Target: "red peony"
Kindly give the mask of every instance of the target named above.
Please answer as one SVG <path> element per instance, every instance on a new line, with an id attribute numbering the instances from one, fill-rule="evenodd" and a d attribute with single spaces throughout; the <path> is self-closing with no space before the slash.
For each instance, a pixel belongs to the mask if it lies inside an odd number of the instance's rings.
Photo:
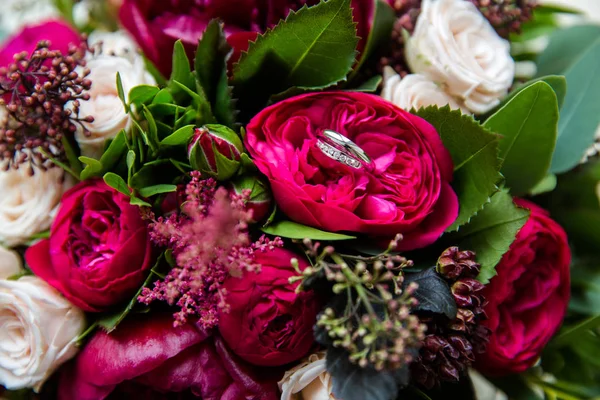
<path id="1" fill-rule="evenodd" d="M 171 314 L 158 314 L 151 317 L 131 318 L 124 322 L 113 333 L 98 332 L 81 351 L 74 363 L 65 368 L 60 378 L 58 400 L 101 400 L 110 395 L 116 396 L 130 393 L 135 398 L 160 398 L 157 393 L 176 392 L 189 392 L 206 400 L 276 400 L 278 396 L 276 381 L 281 376 L 267 376 L 271 371 L 249 367 L 232 355 L 219 337 L 211 337 L 205 332 L 190 323 L 173 329 Z"/>
<path id="2" fill-rule="evenodd" d="M 146 223 L 141 218 L 139 208 L 129 204 L 129 198 L 106 185 L 102 180 L 89 180 L 80 183 L 65 193 L 61 201 L 60 209 L 51 229 L 50 238 L 42 241 L 27 250 L 25 256 L 27 263 L 35 274 L 46 281 L 60 292 L 76 306 L 88 312 L 99 312 L 131 297 L 141 285 L 152 262 L 151 247 Z"/>
<path id="3" fill-rule="evenodd" d="M 172 67 L 170 58 L 164 55 L 172 53 L 174 43 L 181 38 L 190 58 L 210 20 L 217 18 L 224 22 L 228 41 L 238 56 L 240 52 L 247 49 L 249 40 L 254 40 L 256 35 L 275 25 L 288 14 L 290 10 L 297 10 L 306 4 L 311 5 L 318 4 L 318 0 L 159 0 L 124 0 L 120 12 L 121 23 L 135 38 L 147 57 L 156 64 L 158 68 L 165 76 L 169 75 Z M 374 0 L 353 0 L 354 15 L 357 22 L 358 34 L 363 40 L 358 49 L 363 47 L 369 33 L 374 13 Z"/>
<path id="4" fill-rule="evenodd" d="M 259 273 L 246 273 L 242 279 L 230 278 L 225 283 L 227 294 L 226 300 L 230 308 L 230 312 L 221 314 L 219 322 L 220 333 L 235 354 L 252 364 L 264 366 L 279 366 L 298 360 L 307 354 L 314 343 L 313 328 L 320 305 L 313 292 L 294 292 L 299 283 L 289 284 L 289 278 L 297 274 L 291 264 L 291 259 L 296 257 L 295 253 L 282 249 L 276 249 L 269 252 L 256 253 L 256 263 L 262 266 Z M 301 270 L 309 266 L 304 259 L 299 259 Z"/>
<path id="5" fill-rule="evenodd" d="M 486 287 L 484 294 L 488 301 L 485 311 L 489 317 L 485 324 L 492 332 L 487 351 L 477 359 L 477 368 L 488 375 L 503 375 L 523 372 L 535 363 L 543 349 L 558 329 L 565 315 L 570 295 L 570 274 L 569 270 L 571 256 L 566 234 L 562 228 L 549 217 L 549 213 L 532 203 L 521 199 L 514 199 L 517 205 L 531 210 L 531 216 L 497 267 L 497 274 Z"/>
<path id="6" fill-rule="evenodd" d="M 46 40 L 50 41 L 50 49 L 55 50 L 60 50 L 63 54 L 67 54 L 70 44 L 78 45 L 82 42 L 79 33 L 63 22 L 55 20 L 50 20 L 40 24 L 26 27 L 6 41 L 0 50 L 0 65 L 5 67 L 14 62 L 14 55 L 24 51 L 32 53 L 35 49 L 39 41 Z"/>
<path id="7" fill-rule="evenodd" d="M 283 101 L 265 109 L 253 118 L 247 127 L 246 146 L 261 172 L 268 177 L 278 206 L 288 217 L 297 222 L 330 231 L 343 231 L 356 232 L 390 239 L 400 232 L 405 236 L 399 247 L 406 250 L 424 247 L 434 242 L 454 221 L 458 214 L 458 199 L 450 185 L 453 171 L 452 160 L 435 129 L 424 120 L 398 108 L 375 95 L 347 92 L 331 92 L 305 95 Z M 349 138 L 364 150 L 373 162 L 373 170 L 353 168 L 327 157 L 317 145 L 317 136 L 328 128 Z"/>

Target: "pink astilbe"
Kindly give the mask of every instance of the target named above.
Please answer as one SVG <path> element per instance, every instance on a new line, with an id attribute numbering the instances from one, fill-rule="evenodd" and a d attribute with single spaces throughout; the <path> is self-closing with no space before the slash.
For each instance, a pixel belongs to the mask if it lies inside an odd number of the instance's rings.
<path id="1" fill-rule="evenodd" d="M 145 288 L 138 300 L 146 305 L 158 299 L 179 307 L 180 311 L 174 314 L 175 326 L 185 324 L 189 315 L 199 316 L 204 329 L 214 327 L 218 322 L 218 314 L 222 311 L 227 312 L 226 291 L 222 285 L 229 276 L 240 278 L 244 271 L 256 273 L 260 272 L 260 265 L 255 262 L 254 256 L 256 252 L 267 251 L 283 245 L 282 240 L 278 238 L 271 240 L 264 236 L 255 242 L 251 242 L 247 229 L 252 217 L 252 211 L 246 210 L 245 205 L 249 192 L 239 195 L 230 193 L 223 187 L 217 188 L 215 180 L 200 180 L 200 173 L 192 172 L 192 180 L 186 187 L 187 200 L 182 207 L 184 213 L 166 218 L 158 218 L 151 225 L 151 238 L 155 243 L 172 249 L 176 260 L 176 265 L 162 281 L 156 281 L 153 289 Z"/>

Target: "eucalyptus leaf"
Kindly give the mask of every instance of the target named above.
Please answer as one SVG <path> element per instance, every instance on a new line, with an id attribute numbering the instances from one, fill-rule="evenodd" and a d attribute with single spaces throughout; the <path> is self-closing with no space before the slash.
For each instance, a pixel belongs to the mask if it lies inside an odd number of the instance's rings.
<path id="1" fill-rule="evenodd" d="M 457 313 L 457 306 L 451 291 L 448 285 L 445 281 L 436 271 L 435 266 L 416 273 L 405 273 L 403 286 L 406 287 L 413 282 L 417 283 L 418 287 L 414 295 L 419 304 L 413 309 L 416 311 L 423 311 L 438 314 L 443 314 L 451 320 L 455 318 Z"/>
<path id="2" fill-rule="evenodd" d="M 458 243 L 460 248 L 469 249 L 475 251 L 478 261 L 481 265 L 481 270 L 478 279 L 486 285 L 492 277 L 496 275 L 495 267 L 510 247 L 519 231 L 527 221 L 529 216 L 529 211 L 515 206 L 513 200 L 505 189 L 496 193 L 488 204 L 473 219 L 450 238 L 454 243 Z"/>
<path id="3" fill-rule="evenodd" d="M 357 237 L 336 233 L 328 232 L 290 221 L 285 220 L 276 222 L 275 222 L 267 226 L 262 227 L 261 230 L 265 233 L 275 236 L 279 236 L 284 238 L 297 239 L 302 239 L 307 238 L 315 240 L 335 241 L 355 239 Z"/>
<path id="4" fill-rule="evenodd" d="M 454 164 L 454 176 L 452 186 L 458 197 L 460 206 L 459 215 L 453 225 L 449 227 L 447 231 L 454 231 L 466 223 L 483 208 L 493 194 L 498 190 L 497 184 L 501 179 L 500 170 L 500 162 L 498 158 L 498 136 L 493 134 L 469 116 L 463 115 L 459 110 L 451 110 L 448 106 L 441 108 L 433 106 L 418 110 L 416 114 L 426 120 L 435 127 L 451 157 Z"/>
<path id="5" fill-rule="evenodd" d="M 488 119 L 484 125 L 488 129 L 503 136 L 499 144 L 499 156 L 503 161 L 501 171 L 505 178 L 505 184 L 511 189 L 511 193 L 517 196 L 526 194 L 547 175 L 550 166 L 556 143 L 559 113 L 556 95 L 552 87 L 543 81 L 539 81 L 529 86 L 520 92 L 502 108 Z"/>
<path id="6" fill-rule="evenodd" d="M 351 0 L 328 0 L 309 8 L 305 6 L 297 11 L 291 11 L 286 19 L 251 43 L 247 52 L 242 54 L 240 61 L 234 66 L 233 81 L 236 95 L 240 100 L 240 109 L 245 110 L 251 114 L 264 106 L 271 95 L 283 92 L 293 87 L 320 89 L 345 80 L 355 62 L 356 50 L 358 39 L 350 5 Z"/>

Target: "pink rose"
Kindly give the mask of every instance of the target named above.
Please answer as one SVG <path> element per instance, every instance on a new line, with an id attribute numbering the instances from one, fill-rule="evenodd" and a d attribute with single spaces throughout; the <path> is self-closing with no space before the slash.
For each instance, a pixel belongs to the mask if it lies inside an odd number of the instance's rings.
<path id="1" fill-rule="evenodd" d="M 297 222 L 329 231 L 348 231 L 390 239 L 400 232 L 405 237 L 400 243 L 401 251 L 424 247 L 434 242 L 454 221 L 458 214 L 458 199 L 450 185 L 453 169 L 451 157 L 433 126 L 421 118 L 404 111 L 374 95 L 351 92 L 327 92 L 294 97 L 266 108 L 253 118 L 247 127 L 246 146 L 260 171 L 268 177 L 278 206 L 288 217 Z M 351 167 L 327 157 L 317 145 L 317 136 L 327 129 L 331 129 L 349 138 L 364 150 L 372 161 L 373 169 Z"/>
<path id="2" fill-rule="evenodd" d="M 282 376 L 269 370 L 251 368 L 233 356 L 218 336 L 212 337 L 192 324 L 188 324 L 174 328 L 171 314 L 167 313 L 128 319 L 110 334 L 100 331 L 90 340 L 80 353 L 73 364 L 64 369 L 59 384 L 58 400 L 101 400 L 113 395 L 130 393 L 133 398 L 159 398 L 158 393 L 190 391 L 204 400 L 276 400 L 278 396 L 276 381 Z"/>
<path id="3" fill-rule="evenodd" d="M 560 225 L 549 217 L 549 213 L 533 203 L 520 199 L 515 199 L 516 204 L 531 211 L 531 216 L 497 267 L 497 274 L 485 288 L 484 294 L 488 301 L 485 311 L 489 317 L 484 323 L 492 332 L 486 353 L 477 358 L 477 369 L 490 375 L 505 375 L 523 372 L 535 363 L 546 345 L 561 325 L 566 312 L 570 296 L 570 265 L 571 255 L 566 234 Z"/>
<path id="4" fill-rule="evenodd" d="M 175 41 L 181 39 L 190 57 L 194 54 L 197 44 L 210 20 L 217 18 L 223 21 L 228 41 L 234 49 L 233 59 L 239 57 L 240 52 L 247 49 L 249 40 L 255 40 L 257 35 L 274 26 L 288 15 L 290 10 L 297 10 L 305 4 L 310 5 L 317 4 L 320 0 L 140 0 L 124 0 L 120 10 L 120 22 L 134 37 L 146 55 L 166 77 L 170 74 L 172 63 L 171 58 L 165 55 L 171 55 Z M 374 13 L 374 0 L 353 0 L 354 16 L 357 23 L 358 36 L 364 38 L 359 45 L 359 51 L 363 48 L 369 33 Z"/>
<path id="5" fill-rule="evenodd" d="M 289 284 L 289 278 L 297 274 L 291 264 L 291 259 L 296 257 L 295 253 L 282 249 L 276 249 L 269 252 L 256 254 L 256 262 L 262 266 L 259 273 L 246 273 L 242 279 L 230 278 L 224 284 L 228 294 L 226 300 L 230 307 L 230 312 L 221 314 L 219 322 L 219 331 L 234 353 L 252 364 L 264 366 L 280 366 L 300 359 L 309 352 L 314 343 L 313 328 L 320 305 L 313 292 L 294 292 L 299 283 Z M 301 270 L 309 266 L 302 257 L 298 257 Z"/>
<path id="6" fill-rule="evenodd" d="M 102 180 L 88 180 L 80 183 L 68 191 L 63 196 L 58 214 L 51 228 L 50 238 L 42 241 L 28 249 L 25 254 L 26 261 L 34 273 L 54 287 L 76 306 L 88 312 L 102 311 L 131 297 L 142 284 L 152 263 L 152 250 L 146 222 L 141 219 L 139 208 L 129 204 L 129 198 L 106 185 Z"/>
<path id="7" fill-rule="evenodd" d="M 77 45 L 81 43 L 80 35 L 67 24 L 57 20 L 50 20 L 43 23 L 36 25 L 24 27 L 21 31 L 7 40 L 0 49 L 0 65 L 5 67 L 13 62 L 13 56 L 18 53 L 25 51 L 29 53 L 32 53 L 39 41 L 46 40 L 50 41 L 50 48 L 54 50 L 60 50 L 63 54 L 67 54 L 70 43 Z"/>

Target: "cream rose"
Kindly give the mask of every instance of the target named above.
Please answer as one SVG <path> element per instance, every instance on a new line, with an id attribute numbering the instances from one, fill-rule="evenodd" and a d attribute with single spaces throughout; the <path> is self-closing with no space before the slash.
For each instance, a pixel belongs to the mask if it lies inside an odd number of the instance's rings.
<path id="1" fill-rule="evenodd" d="M 146 71 L 142 57 L 136 54 L 132 62 L 130 58 L 111 56 L 104 53 L 91 59 L 87 65 L 91 72 L 88 77 L 91 81 L 90 100 L 81 102 L 80 111 L 80 117 L 93 116 L 95 121 L 91 123 L 84 122 L 83 126 L 87 132 L 79 126 L 75 134 L 76 139 L 80 147 L 82 155 L 99 159 L 104 149 L 105 141 L 116 136 L 121 129 L 129 130 L 131 126 L 131 116 L 126 113 L 119 97 L 116 82 L 117 73 L 120 74 L 126 99 L 128 100 L 129 89 L 142 84 L 156 85 L 154 78 Z"/>
<path id="2" fill-rule="evenodd" d="M 67 189 L 70 182 L 61 168 L 54 168 L 44 171 L 34 168 L 33 176 L 29 175 L 28 168 L 23 167 L 16 170 L 0 171 L 0 225 L 0 242 L 7 246 L 12 247 L 24 243 L 33 235 L 49 228 L 52 222 L 63 192 Z"/>
<path id="3" fill-rule="evenodd" d="M 433 105 L 442 106 L 448 105 L 453 109 L 462 109 L 458 103 L 439 86 L 424 75 L 416 74 L 410 74 L 402 78 L 389 67 L 386 67 L 384 74 L 384 83 L 381 95 L 384 99 L 405 110 L 409 111 L 414 108 L 415 110 Z M 464 112 L 469 113 L 465 108 Z"/>
<path id="4" fill-rule="evenodd" d="M 282 392 L 281 400 L 336 400 L 332 393 L 332 378 L 326 370 L 325 352 L 321 352 L 310 356 L 303 362 L 298 365 L 294 368 L 286 372 L 283 378 L 278 384 Z"/>
<path id="5" fill-rule="evenodd" d="M 37 392 L 47 378 L 61 365 L 75 355 L 77 351 L 76 340 L 86 327 L 84 313 L 72 305 L 57 292 L 42 280 L 34 276 L 25 276 L 16 281 L 0 280 L 0 384 L 11 390 L 25 388 L 32 388 Z"/>
<path id="6" fill-rule="evenodd" d="M 133 63 L 139 58 L 138 48 L 134 40 L 124 31 L 109 32 L 97 30 L 91 33 L 88 38 L 88 44 L 94 51 L 96 56 L 101 55 L 116 56 L 126 58 Z"/>
<path id="7" fill-rule="evenodd" d="M 18 275 L 22 268 L 22 264 L 21 260 L 19 256 L 16 252 L 12 251 L 0 246 L 0 279 L 6 279 L 12 276 Z"/>
<path id="8" fill-rule="evenodd" d="M 446 92 L 462 101 L 469 110 L 476 114 L 485 113 L 497 105 L 502 97 L 506 95 L 513 81 L 515 70 L 515 64 L 510 54 L 510 43 L 499 36 L 477 8 L 467 0 L 424 0 L 421 14 L 418 18 L 414 32 L 406 45 L 406 57 L 412 72 L 425 75 L 442 87 Z"/>

